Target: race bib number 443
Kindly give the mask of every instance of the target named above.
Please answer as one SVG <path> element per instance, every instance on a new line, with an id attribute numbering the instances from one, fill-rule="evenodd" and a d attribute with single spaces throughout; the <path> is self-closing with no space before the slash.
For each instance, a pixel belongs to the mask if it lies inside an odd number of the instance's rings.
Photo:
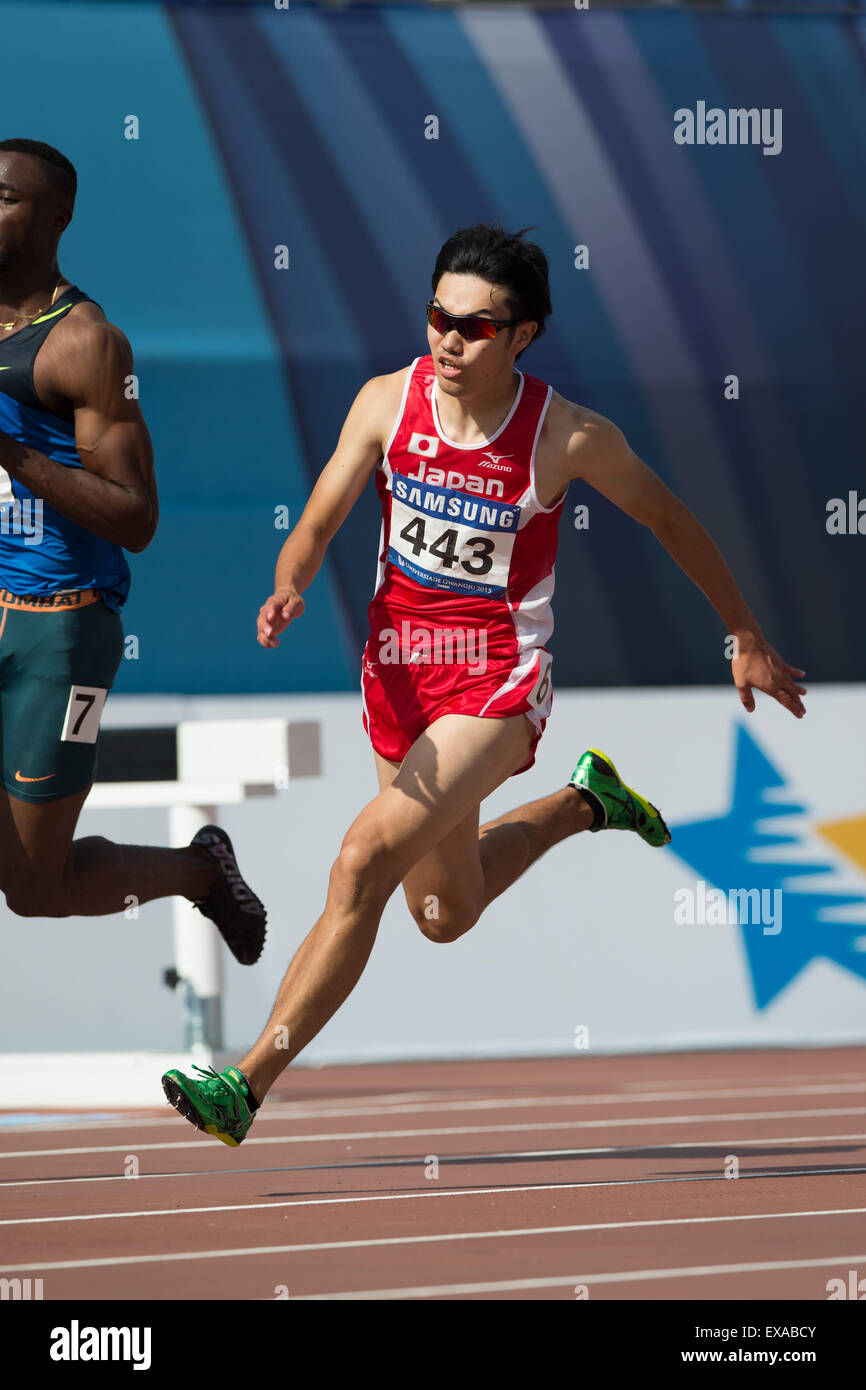
<path id="1" fill-rule="evenodd" d="M 432 587 L 444 588 L 484 597 L 505 597 L 510 564 L 520 512 L 516 506 L 491 499 L 471 496 L 394 474 L 393 480 L 388 559 L 417 581 Z"/>

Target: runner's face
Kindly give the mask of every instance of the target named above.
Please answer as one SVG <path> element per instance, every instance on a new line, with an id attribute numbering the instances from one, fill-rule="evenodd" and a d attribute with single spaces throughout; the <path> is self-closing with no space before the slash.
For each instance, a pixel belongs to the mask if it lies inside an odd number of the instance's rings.
<path id="1" fill-rule="evenodd" d="M 442 335 L 428 324 L 428 342 L 440 388 L 453 395 L 487 386 L 498 377 L 511 373 L 518 342 L 526 334 L 522 324 L 516 330 L 502 329 L 494 337 L 467 343 L 454 328 Z M 455 316 L 475 315 L 496 320 L 507 320 L 513 317 L 506 299 L 506 291 L 472 275 L 447 272 L 441 276 L 434 294 L 434 304 Z"/>
<path id="2" fill-rule="evenodd" d="M 21 153 L 0 152 L 0 272 L 11 269 L 20 262 L 38 263 L 46 259 L 49 264 L 55 259 L 57 239 L 70 218 L 58 206 L 42 176 L 39 161 Z"/>

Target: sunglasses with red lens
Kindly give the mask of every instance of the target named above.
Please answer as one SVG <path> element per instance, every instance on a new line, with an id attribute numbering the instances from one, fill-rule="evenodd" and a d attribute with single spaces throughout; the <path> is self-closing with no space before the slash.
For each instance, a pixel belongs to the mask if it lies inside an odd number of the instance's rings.
<path id="1" fill-rule="evenodd" d="M 437 333 L 444 334 L 454 329 L 468 342 L 494 338 L 501 328 L 516 326 L 522 320 L 496 320 L 477 315 L 458 316 L 449 314 L 431 301 L 426 304 L 427 321 Z"/>

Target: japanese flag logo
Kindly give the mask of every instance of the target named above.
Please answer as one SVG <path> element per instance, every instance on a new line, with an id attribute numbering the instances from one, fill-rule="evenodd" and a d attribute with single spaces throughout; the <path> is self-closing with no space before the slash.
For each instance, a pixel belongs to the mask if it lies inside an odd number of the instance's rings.
<path id="1" fill-rule="evenodd" d="M 412 433 L 407 452 L 419 454 L 429 458 L 435 458 L 438 452 L 439 438 L 428 436 L 418 433 Z"/>

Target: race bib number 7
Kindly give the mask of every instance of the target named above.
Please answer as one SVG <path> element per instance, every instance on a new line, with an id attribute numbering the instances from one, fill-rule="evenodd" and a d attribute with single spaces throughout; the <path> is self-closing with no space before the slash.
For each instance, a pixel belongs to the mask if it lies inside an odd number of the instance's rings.
<path id="1" fill-rule="evenodd" d="M 516 506 L 493 499 L 471 496 L 394 474 L 393 481 L 388 559 L 419 583 L 484 597 L 504 597 L 520 512 Z"/>
<path id="2" fill-rule="evenodd" d="M 72 686 L 71 689 L 60 741 L 95 743 L 98 735 L 101 715 L 108 693 L 107 688 Z"/>

